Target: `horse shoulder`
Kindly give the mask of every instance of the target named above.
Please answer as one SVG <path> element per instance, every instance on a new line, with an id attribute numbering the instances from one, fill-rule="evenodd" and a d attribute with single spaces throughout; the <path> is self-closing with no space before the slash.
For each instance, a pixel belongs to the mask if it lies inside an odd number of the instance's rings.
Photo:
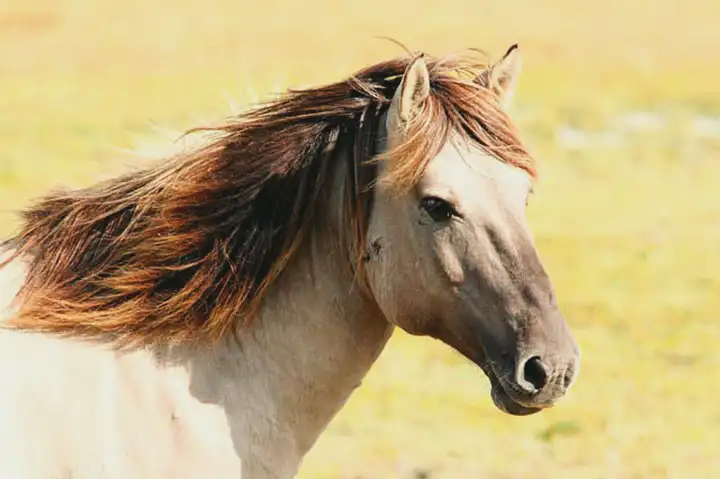
<path id="1" fill-rule="evenodd" d="M 190 394 L 183 370 L 163 368 L 150 351 L 121 353 L 102 345 L 55 337 L 44 334 L 0 329 L 0 473 L 0 477 L 98 479 L 166 477 L 176 479 L 195 477 L 239 477 L 241 466 L 233 447 L 223 411 L 198 403 Z"/>

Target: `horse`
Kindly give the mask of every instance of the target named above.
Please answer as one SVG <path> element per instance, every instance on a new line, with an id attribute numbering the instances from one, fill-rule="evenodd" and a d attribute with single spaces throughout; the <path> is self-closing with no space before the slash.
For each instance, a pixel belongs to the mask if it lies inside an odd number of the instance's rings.
<path id="1" fill-rule="evenodd" d="M 553 286 L 536 249 L 526 217 L 527 202 L 537 181 L 537 165 L 507 112 L 520 70 L 520 51 L 515 44 L 495 63 L 478 49 L 437 57 L 413 51 L 368 67 L 335 83 L 287 91 L 212 126 L 187 131 L 204 137 L 198 144 L 139 169 L 83 188 L 51 190 L 22 211 L 19 231 L 4 242 L 0 283 L 0 477 L 24 479 L 197 478 L 290 478 L 297 474 L 308 451 L 362 381 L 396 329 L 443 342 L 480 368 L 490 381 L 493 404 L 509 415 L 529 415 L 555 405 L 568 391 L 579 372 L 580 350 L 558 306 Z"/>

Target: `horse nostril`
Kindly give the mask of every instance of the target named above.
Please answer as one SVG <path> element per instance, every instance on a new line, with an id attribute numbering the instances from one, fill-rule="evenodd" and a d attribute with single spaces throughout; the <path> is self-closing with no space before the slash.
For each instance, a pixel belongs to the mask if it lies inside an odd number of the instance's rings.
<path id="1" fill-rule="evenodd" d="M 542 390 L 547 383 L 548 377 L 548 373 L 545 366 L 539 356 L 533 356 L 526 361 L 522 369 L 522 378 L 525 382 L 530 384 L 537 391 Z"/>
<path id="2" fill-rule="evenodd" d="M 567 369 L 569 370 L 566 370 L 563 376 L 563 387 L 567 390 L 572 383 L 574 376 L 574 371 L 571 369 Z"/>

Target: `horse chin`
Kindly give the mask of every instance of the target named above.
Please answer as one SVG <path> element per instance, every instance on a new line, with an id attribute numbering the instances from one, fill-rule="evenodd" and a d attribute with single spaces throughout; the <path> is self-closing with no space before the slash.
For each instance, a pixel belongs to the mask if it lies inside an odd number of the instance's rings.
<path id="1" fill-rule="evenodd" d="M 544 408 L 538 407 L 528 407 L 521 404 L 511 398 L 493 372 L 492 374 L 488 374 L 491 384 L 491 397 L 496 407 L 500 410 L 508 414 L 516 416 L 525 416 L 534 414 L 539 412 Z"/>

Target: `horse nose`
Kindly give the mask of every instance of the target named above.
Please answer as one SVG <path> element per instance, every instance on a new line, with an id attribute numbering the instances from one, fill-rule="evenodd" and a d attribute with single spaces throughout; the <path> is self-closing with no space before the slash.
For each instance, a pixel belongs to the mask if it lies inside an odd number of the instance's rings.
<path id="1" fill-rule="evenodd" d="M 516 372 L 516 382 L 526 393 L 536 393 L 542 390 L 547 385 L 549 374 L 549 369 L 539 356 L 535 355 L 526 359 L 518 365 Z"/>

